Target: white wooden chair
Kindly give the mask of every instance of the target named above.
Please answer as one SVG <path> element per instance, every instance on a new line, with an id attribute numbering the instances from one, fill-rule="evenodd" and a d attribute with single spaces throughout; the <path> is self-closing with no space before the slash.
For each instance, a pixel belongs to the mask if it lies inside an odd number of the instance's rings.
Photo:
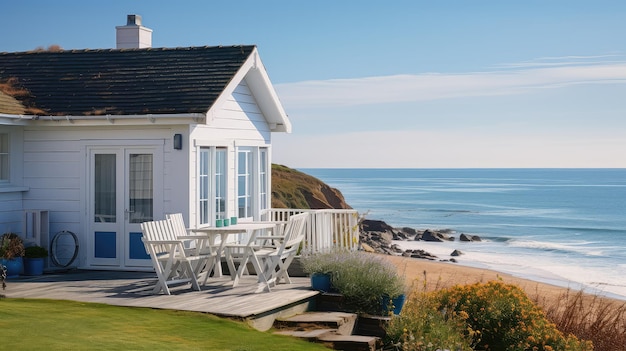
<path id="1" fill-rule="evenodd" d="M 175 235 L 177 239 L 183 240 L 186 254 L 193 256 L 203 256 L 207 258 L 204 262 L 200 261 L 199 264 L 204 264 L 204 267 L 194 267 L 194 270 L 202 273 L 206 273 L 202 285 L 205 285 L 208 278 L 213 270 L 218 259 L 216 254 L 217 250 L 210 241 L 208 236 L 204 235 L 194 234 L 190 229 L 186 227 L 182 213 L 175 213 L 171 214 L 167 214 L 165 218 L 171 221 Z"/>
<path id="2" fill-rule="evenodd" d="M 305 229 L 309 218 L 309 212 L 290 216 L 285 226 L 282 235 L 283 239 L 278 241 L 279 244 L 273 249 L 265 247 L 256 252 L 256 256 L 264 262 L 264 270 L 263 274 L 266 278 L 268 285 L 268 291 L 270 285 L 274 285 L 280 283 L 281 278 L 286 284 L 292 284 L 288 273 L 288 269 L 293 260 L 296 256 L 301 243 L 304 239 L 306 233 Z"/>
<path id="3" fill-rule="evenodd" d="M 197 278 L 198 269 L 204 265 L 203 261 L 211 258 L 206 255 L 189 256 L 186 252 L 183 244 L 183 240 L 178 239 L 171 220 L 159 220 L 140 223 L 143 235 L 142 240 L 149 255 L 150 255 L 158 280 L 153 291 L 155 294 L 163 291 L 165 294 L 170 295 L 169 286 L 185 283 L 191 283 L 193 289 L 200 290 Z"/>
<path id="4" fill-rule="evenodd" d="M 248 274 L 247 265 L 250 262 L 257 274 L 259 283 L 263 283 L 267 287 L 267 281 L 263 274 L 263 269 L 261 262 L 255 254 L 256 251 L 262 248 L 262 247 L 256 244 L 254 233 L 250 232 L 248 233 L 251 237 L 246 239 L 246 242 L 236 243 L 228 243 L 223 247 L 225 260 L 228 266 L 230 276 L 233 281 L 233 287 L 238 286 L 240 279 L 244 274 Z"/>
<path id="5" fill-rule="evenodd" d="M 305 227 L 309 214 L 305 213 L 291 216 L 282 230 L 277 230 L 283 235 L 263 236 L 257 236 L 247 243 L 243 244 L 233 244 L 225 246 L 225 254 L 229 269 L 233 278 L 233 286 L 237 286 L 239 280 L 245 271 L 247 263 L 251 262 L 258 277 L 258 282 L 263 286 L 264 290 L 271 291 L 270 285 L 274 285 L 282 278 L 288 283 L 292 283 L 287 273 L 287 269 L 293 260 L 302 241 L 305 235 Z M 269 240 L 274 241 L 276 246 L 268 246 L 258 243 L 259 241 L 266 242 Z M 235 263 L 239 264 L 238 268 L 235 272 Z M 277 229 L 282 224 L 277 223 Z"/>

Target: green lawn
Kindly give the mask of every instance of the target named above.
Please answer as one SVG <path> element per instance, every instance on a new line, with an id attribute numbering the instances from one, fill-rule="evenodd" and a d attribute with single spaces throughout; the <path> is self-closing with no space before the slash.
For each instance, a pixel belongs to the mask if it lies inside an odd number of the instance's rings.
<path id="1" fill-rule="evenodd" d="M 328 350 L 323 346 L 289 337 L 274 335 L 269 332 L 259 332 L 243 323 L 232 321 L 201 313 L 112 306 L 107 305 L 66 301 L 38 299 L 13 299 L 5 298 L 0 300 L 0 350 L 84 350 L 88 349 L 107 350 L 229 350 L 238 351 L 261 350 Z"/>

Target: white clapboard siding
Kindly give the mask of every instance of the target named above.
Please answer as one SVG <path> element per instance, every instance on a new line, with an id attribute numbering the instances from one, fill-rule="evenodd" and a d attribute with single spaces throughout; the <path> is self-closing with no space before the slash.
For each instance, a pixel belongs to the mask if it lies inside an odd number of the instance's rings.
<path id="1" fill-rule="evenodd" d="M 24 184 L 29 190 L 19 195 L 23 197 L 22 204 L 14 208 L 39 209 L 50 210 L 50 233 L 53 234 L 61 230 L 70 230 L 79 235 L 79 241 L 85 242 L 84 231 L 86 221 L 84 199 L 86 189 L 81 189 L 87 182 L 86 178 L 89 162 L 87 151 L 89 147 L 111 147 L 141 145 L 148 143 L 164 145 L 165 154 L 170 154 L 172 147 L 172 126 L 148 125 L 143 127 L 131 126 L 115 126 L 72 128 L 53 128 L 27 127 L 24 131 L 24 153 L 23 160 Z M 169 182 L 177 182 L 183 187 L 184 182 L 170 174 Z M 22 214 L 20 209 L 18 216 L 20 221 Z M 163 170 L 156 169 L 164 174 L 167 167 Z M 172 185 L 167 185 L 170 194 Z"/>
<path id="2" fill-rule="evenodd" d="M 242 81 L 236 88 L 230 96 L 226 97 L 226 101 L 222 104 L 220 110 L 214 112 L 214 117 L 210 124 L 216 134 L 228 139 L 247 140 L 270 140 L 270 130 L 265 118 L 245 81 Z"/>
<path id="3" fill-rule="evenodd" d="M 21 211 L 22 205 L 22 192 L 0 192 L 0 234 L 7 232 L 13 232 L 20 233 L 22 229 L 22 220 L 23 212 Z"/>

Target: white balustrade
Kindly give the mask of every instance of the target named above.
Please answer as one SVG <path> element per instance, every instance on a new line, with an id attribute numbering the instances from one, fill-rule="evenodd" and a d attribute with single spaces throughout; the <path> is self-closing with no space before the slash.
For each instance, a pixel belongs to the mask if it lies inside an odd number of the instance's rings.
<path id="1" fill-rule="evenodd" d="M 264 211 L 261 219 L 271 221 L 286 221 L 292 215 L 305 212 L 311 213 L 307 224 L 306 235 L 303 245 L 302 252 L 309 253 L 318 252 L 335 248 L 340 248 L 348 250 L 357 250 L 359 243 L 359 231 L 358 224 L 359 216 L 357 210 L 343 209 L 321 209 L 317 210 L 301 209 L 284 209 L 273 208 Z"/>

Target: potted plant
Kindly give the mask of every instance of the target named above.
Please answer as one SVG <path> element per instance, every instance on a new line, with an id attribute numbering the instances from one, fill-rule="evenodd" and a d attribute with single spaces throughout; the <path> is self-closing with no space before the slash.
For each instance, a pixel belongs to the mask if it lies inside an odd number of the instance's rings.
<path id="1" fill-rule="evenodd" d="M 310 275 L 311 279 L 311 285 L 313 289 L 324 292 L 328 292 L 332 290 L 331 282 L 333 274 L 338 271 L 343 260 L 342 257 L 346 255 L 348 251 L 340 250 L 333 250 L 329 251 L 302 255 L 300 259 L 300 263 L 304 272 Z"/>
<path id="2" fill-rule="evenodd" d="M 6 267 L 7 273 L 7 278 L 13 278 L 18 277 L 23 268 L 22 256 L 24 255 L 24 247 L 22 239 L 16 233 L 5 233 L 0 238 L 0 263 Z"/>
<path id="3" fill-rule="evenodd" d="M 394 299 L 403 295 L 405 291 L 405 284 L 404 277 L 398 274 L 397 268 L 393 264 L 374 254 L 361 252 L 350 252 L 345 256 L 341 265 L 332 278 L 332 284 L 343 296 L 345 305 L 354 312 L 371 315 L 386 315 L 389 302 L 382 302 L 386 299 Z"/>
<path id="4" fill-rule="evenodd" d="M 24 274 L 33 276 L 36 275 L 42 275 L 44 267 L 44 260 L 48 255 L 48 251 L 44 247 L 38 246 L 30 246 L 25 248 L 24 261 Z"/>

